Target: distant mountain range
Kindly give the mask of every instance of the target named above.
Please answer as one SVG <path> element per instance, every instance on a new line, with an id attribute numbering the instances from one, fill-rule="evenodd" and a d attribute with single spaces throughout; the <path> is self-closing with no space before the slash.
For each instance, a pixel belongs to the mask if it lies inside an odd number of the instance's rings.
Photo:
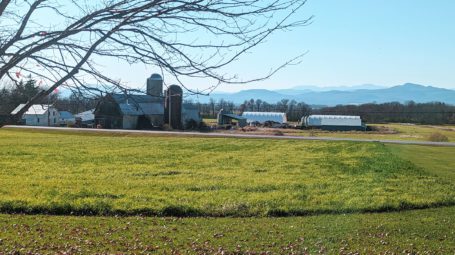
<path id="1" fill-rule="evenodd" d="M 189 98 L 202 103 L 206 103 L 212 98 L 217 101 L 221 99 L 232 101 L 237 104 L 243 103 L 245 100 L 256 99 L 260 99 L 270 103 L 274 103 L 283 99 L 295 100 L 298 102 L 304 102 L 311 105 L 324 105 L 331 106 L 339 104 L 359 104 L 368 103 L 401 102 L 412 101 L 421 103 L 437 101 L 455 105 L 455 90 L 446 89 L 409 83 L 391 87 L 385 87 L 374 85 L 364 85 L 349 87 L 332 87 L 320 88 L 313 86 L 301 86 L 288 89 L 283 89 L 274 91 L 263 89 L 255 89 L 245 90 L 234 93 L 214 93 L 207 97 Z"/>
<path id="2" fill-rule="evenodd" d="M 337 86 L 321 87 L 309 85 L 305 86 L 297 86 L 290 89 L 286 89 L 276 90 L 275 91 L 281 94 L 286 94 L 295 95 L 296 92 L 310 92 L 308 91 L 316 92 L 331 91 L 335 90 L 340 91 L 353 91 L 363 89 L 373 90 L 380 89 L 384 89 L 388 87 L 378 85 L 370 84 L 362 84 L 364 85 L 346 86 Z"/>

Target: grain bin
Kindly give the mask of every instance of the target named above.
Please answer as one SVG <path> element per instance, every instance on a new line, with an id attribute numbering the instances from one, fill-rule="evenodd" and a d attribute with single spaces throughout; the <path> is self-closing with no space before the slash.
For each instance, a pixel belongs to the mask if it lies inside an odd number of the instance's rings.
<path id="1" fill-rule="evenodd" d="M 160 97 L 162 96 L 163 84 L 163 79 L 160 74 L 154 73 L 147 80 L 147 94 L 151 96 Z"/>

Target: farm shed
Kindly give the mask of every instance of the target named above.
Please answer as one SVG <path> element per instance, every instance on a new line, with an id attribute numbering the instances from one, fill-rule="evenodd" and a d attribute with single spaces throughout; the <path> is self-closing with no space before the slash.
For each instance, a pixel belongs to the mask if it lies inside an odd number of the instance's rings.
<path id="1" fill-rule="evenodd" d="M 243 117 L 238 115 L 233 114 L 228 112 L 223 109 L 221 109 L 218 114 L 217 117 L 217 124 L 219 125 L 223 125 L 232 124 L 232 120 L 236 120 L 239 127 L 244 127 L 247 125 L 246 118 Z"/>
<path id="2" fill-rule="evenodd" d="M 285 113 L 277 112 L 243 112 L 242 117 L 243 117 L 247 119 L 247 123 L 258 123 L 263 124 L 266 122 L 273 122 L 283 124 L 283 123 L 287 123 L 287 118 Z"/>
<path id="3" fill-rule="evenodd" d="M 303 117 L 301 121 L 303 126 L 308 127 L 320 128 L 324 130 L 337 131 L 346 131 L 353 130 L 364 131 L 365 127 L 361 120 L 360 116 L 335 115 L 311 115 L 309 116 Z"/>
<path id="4" fill-rule="evenodd" d="M 199 110 L 197 106 L 193 104 L 185 103 L 182 106 L 182 111 L 181 115 L 183 126 L 186 127 L 192 122 L 197 125 L 202 122 L 202 118 L 201 118 Z"/>
<path id="5" fill-rule="evenodd" d="M 73 114 L 67 111 L 59 111 L 59 125 L 64 126 L 75 123 L 75 118 Z"/>
<path id="6" fill-rule="evenodd" d="M 95 117 L 94 113 L 95 109 L 93 109 L 79 113 L 75 115 L 76 120 L 80 122 L 81 125 L 93 125 L 95 121 Z"/>
<path id="7" fill-rule="evenodd" d="M 58 125 L 59 117 L 59 113 L 57 109 L 51 105 L 45 105 L 37 104 L 32 106 L 22 115 L 22 120 L 26 125 L 33 126 L 54 126 Z M 10 114 L 15 114 L 21 109 L 25 106 L 25 104 L 21 104 L 13 110 Z"/>

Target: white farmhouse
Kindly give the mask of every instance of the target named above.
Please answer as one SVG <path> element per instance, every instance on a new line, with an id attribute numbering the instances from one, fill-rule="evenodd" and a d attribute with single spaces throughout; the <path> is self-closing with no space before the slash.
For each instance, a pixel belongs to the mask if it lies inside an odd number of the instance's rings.
<path id="1" fill-rule="evenodd" d="M 59 112 L 56 108 L 51 105 L 43 105 L 37 104 L 33 105 L 23 114 L 22 119 L 25 125 L 34 126 L 57 126 L 59 123 Z M 13 110 L 11 114 L 15 114 L 21 109 L 25 106 L 25 104 L 21 104 Z"/>

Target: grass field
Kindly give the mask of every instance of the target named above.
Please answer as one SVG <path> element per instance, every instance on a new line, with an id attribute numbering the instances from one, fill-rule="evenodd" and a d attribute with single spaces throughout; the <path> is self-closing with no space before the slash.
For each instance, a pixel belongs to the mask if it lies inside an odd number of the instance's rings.
<path id="1" fill-rule="evenodd" d="M 40 213 L 40 215 L 0 214 L 0 254 L 64 254 L 122 253 L 147 254 L 369 254 L 453 254 L 455 250 L 455 193 L 455 148 L 361 143 L 240 139 L 155 137 L 135 135 L 119 135 L 22 131 L 0 129 L 0 202 L 3 213 L 11 212 Z M 85 213 L 89 214 L 144 213 L 160 215 L 269 216 L 296 214 L 315 214 L 301 217 L 174 217 L 52 216 L 47 213 Z M 408 209 L 414 207 L 434 207 L 427 209 L 374 213 L 363 212 Z"/>
<path id="2" fill-rule="evenodd" d="M 299 217 L 273 218 L 172 218 L 150 217 L 91 217 L 28 215 L 0 215 L 0 251 L 13 254 L 57 254 L 93 254 L 97 252 L 107 254 L 113 253 L 144 254 L 224 254 L 273 254 L 357 254 L 423 254 L 453 254 L 455 246 L 455 207 L 388 213 L 369 214 L 326 215 Z"/>
<path id="3" fill-rule="evenodd" d="M 387 145 L 387 147 L 391 148 L 392 152 L 393 153 L 422 167 L 427 171 L 437 175 L 444 178 L 451 180 L 455 183 L 455 147 L 449 147 L 445 148 L 426 146 L 398 145 Z"/>
<path id="4" fill-rule="evenodd" d="M 126 135 L 108 136 L 46 132 L 42 133 L 1 129 L 0 136 L 0 212 L 68 214 L 112 214 L 175 216 L 279 216 L 330 213 L 369 212 L 421 208 L 455 204 L 455 184 L 428 172 L 407 160 L 403 160 L 392 153 L 389 148 L 377 143 L 329 142 L 278 140 L 154 137 L 130 137 Z"/>

